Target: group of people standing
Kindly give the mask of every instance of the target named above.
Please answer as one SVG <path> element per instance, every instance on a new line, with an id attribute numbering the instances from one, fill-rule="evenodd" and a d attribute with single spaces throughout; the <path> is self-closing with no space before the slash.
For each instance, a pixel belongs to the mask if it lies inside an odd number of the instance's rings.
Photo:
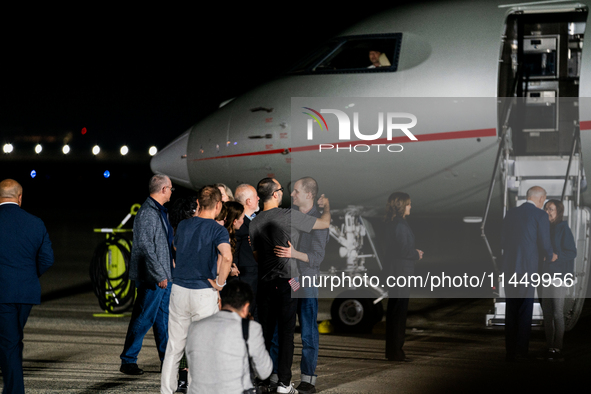
<path id="1" fill-rule="evenodd" d="M 177 200 L 170 213 L 164 206 L 170 199 L 174 189 L 168 176 L 156 174 L 150 180 L 148 197 L 136 215 L 128 276 L 136 283 L 137 294 L 122 353 L 120 371 L 131 376 L 144 374 L 137 361 L 144 337 L 152 327 L 161 363 L 161 392 L 220 393 L 253 392 L 255 386 L 280 393 L 315 393 L 318 350 L 318 288 L 301 288 L 297 277 L 318 275 L 325 252 L 331 218 L 329 202 L 323 195 L 318 198 L 318 186 L 314 178 L 306 177 L 294 182 L 292 194 L 293 209 L 280 208 L 285 190 L 275 178 L 263 178 L 256 187 L 246 184 L 239 185 L 234 194 L 223 184 L 202 187 L 197 196 Z M 32 306 L 40 302 L 39 278 L 53 263 L 53 253 L 47 232 L 41 220 L 21 210 L 22 186 L 8 178 L 0 183 L 0 283 L 4 290 L 0 295 L 0 365 L 3 374 L 4 392 L 24 393 L 22 366 L 23 330 Z M 577 251 L 573 235 L 564 219 L 564 204 L 557 200 L 546 201 L 546 191 L 538 186 L 528 189 L 526 203 L 507 212 L 502 228 L 503 272 L 516 275 L 547 274 L 553 279 L 551 285 L 537 287 L 542 303 L 549 360 L 562 360 L 564 326 L 565 275 L 573 274 Z M 415 247 L 414 234 L 406 221 L 411 209 L 410 195 L 397 191 L 388 198 L 385 215 L 387 242 L 386 253 L 390 275 L 414 275 L 414 263 L 423 258 L 423 252 Z M 506 287 L 506 355 L 508 362 L 527 358 L 535 287 L 531 283 Z M 396 361 L 408 361 L 403 350 L 409 295 L 409 288 L 396 288 L 389 300 L 387 310 L 386 358 Z M 301 384 L 295 389 L 291 382 L 296 314 L 302 330 Z"/>
<path id="2" fill-rule="evenodd" d="M 294 209 L 280 209 L 284 189 L 274 178 L 265 178 L 255 187 L 245 184 L 239 185 L 234 194 L 223 184 L 204 186 L 195 197 L 177 199 L 170 213 L 163 205 L 170 201 L 174 189 L 169 178 L 163 175 L 153 175 L 149 187 L 150 194 L 136 215 L 129 273 L 138 290 L 121 358 L 121 373 L 140 376 L 144 372 L 137 364 L 137 358 L 145 335 L 152 326 L 161 362 L 161 393 L 174 392 L 241 393 L 257 385 L 281 393 L 315 393 L 315 371 L 318 352 L 317 289 L 299 289 L 298 276 L 303 273 L 310 275 L 318 274 L 328 236 L 330 212 L 328 199 L 321 197 L 316 205 L 318 187 L 314 179 L 306 177 L 295 182 L 292 193 Z M 295 324 L 298 313 L 302 330 L 303 353 L 301 382 L 297 389 L 291 384 L 291 366 L 293 358 Z M 259 377 L 251 380 L 250 369 Z M 260 199 L 262 210 L 258 215 Z"/>
<path id="3" fill-rule="evenodd" d="M 574 274 L 574 260 L 577 254 L 576 244 L 573 235 L 564 218 L 564 203 L 555 199 L 546 200 L 546 190 L 536 185 L 527 191 L 525 203 L 508 211 L 503 223 L 502 235 L 503 265 L 502 269 L 505 274 L 506 310 L 505 316 L 506 354 L 507 361 L 527 360 L 532 320 L 534 295 L 536 288 L 531 280 L 533 273 L 548 280 L 537 282 L 538 295 L 541 299 L 547 346 L 545 358 L 550 361 L 560 361 L 564 359 L 562 352 L 565 327 L 564 307 L 567 290 L 565 279 Z M 410 195 L 396 191 L 388 199 L 385 218 L 387 240 L 385 254 L 390 260 L 388 275 L 408 277 L 414 275 L 414 263 L 423 258 L 423 252 L 415 247 L 414 234 L 406 221 L 411 209 Z M 410 288 L 406 287 L 392 288 L 388 303 L 386 319 L 386 359 L 396 361 L 409 361 L 403 350 Z M 516 286 L 507 282 L 515 274 L 518 282 Z"/>

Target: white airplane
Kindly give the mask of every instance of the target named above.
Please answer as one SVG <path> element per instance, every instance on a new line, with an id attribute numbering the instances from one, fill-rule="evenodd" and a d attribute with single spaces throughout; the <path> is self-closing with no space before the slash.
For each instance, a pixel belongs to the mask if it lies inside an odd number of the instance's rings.
<path id="1" fill-rule="evenodd" d="M 591 170 L 591 160 L 582 160 L 591 150 L 591 52 L 583 46 L 589 6 L 584 2 L 547 1 L 513 4 L 506 1 L 480 1 L 468 0 L 403 6 L 368 19 L 328 42 L 286 75 L 222 104 L 218 110 L 183 133 L 151 160 L 152 171 L 167 174 L 175 183 L 194 189 L 217 181 L 233 187 L 241 183 L 255 184 L 268 175 L 285 182 L 306 175 L 314 176 L 335 209 L 351 205 L 382 208 L 391 192 L 403 189 L 412 196 L 413 215 L 456 223 L 484 222 L 488 218 L 499 221 L 506 209 L 523 202 L 526 189 L 536 184 L 546 188 L 549 198 L 564 198 L 568 221 L 577 241 L 576 284 L 570 289 L 567 315 L 569 328 L 576 323 L 586 292 L 588 265 L 591 190 L 586 189 L 585 173 Z M 504 309 L 502 289 L 493 314 L 487 317 L 487 325 L 503 321 Z M 360 131 L 346 139 L 345 116 L 354 127 L 357 111 Z M 393 138 L 375 131 L 380 115 Z M 368 52 L 375 51 L 380 56 L 372 68 Z M 533 316 L 542 319 L 538 306 Z"/>

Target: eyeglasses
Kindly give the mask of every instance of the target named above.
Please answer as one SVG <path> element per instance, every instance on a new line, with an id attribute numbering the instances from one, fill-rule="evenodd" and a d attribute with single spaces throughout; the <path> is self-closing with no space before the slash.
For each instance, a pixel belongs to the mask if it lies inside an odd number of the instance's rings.
<path id="1" fill-rule="evenodd" d="M 274 192 L 279 192 L 279 191 L 283 192 L 284 190 L 284 188 L 282 187 L 280 188 L 275 190 Z"/>
<path id="2" fill-rule="evenodd" d="M 168 188 L 166 187 L 170 188 L 170 191 L 173 192 L 175 191 L 175 188 L 171 186 L 165 186 L 164 189 Z"/>

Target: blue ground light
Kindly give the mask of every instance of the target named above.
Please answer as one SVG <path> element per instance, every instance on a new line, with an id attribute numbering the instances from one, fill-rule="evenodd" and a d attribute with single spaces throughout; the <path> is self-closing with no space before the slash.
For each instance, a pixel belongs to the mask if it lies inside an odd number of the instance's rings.
<path id="1" fill-rule="evenodd" d="M 30 174 L 31 178 L 35 178 L 37 174 L 35 170 L 32 170 Z"/>
<path id="2" fill-rule="evenodd" d="M 103 174 L 104 178 L 108 178 L 110 177 L 110 173 L 107 169 Z"/>

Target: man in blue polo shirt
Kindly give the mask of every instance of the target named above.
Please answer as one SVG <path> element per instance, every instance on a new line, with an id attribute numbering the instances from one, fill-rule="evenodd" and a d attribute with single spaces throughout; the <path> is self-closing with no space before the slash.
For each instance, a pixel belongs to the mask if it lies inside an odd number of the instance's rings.
<path id="1" fill-rule="evenodd" d="M 199 204 L 200 208 L 198 216 L 180 222 L 175 238 L 176 254 L 176 265 L 173 275 L 173 284 L 170 297 L 168 332 L 169 336 L 161 377 L 161 392 L 169 394 L 175 392 L 177 385 L 177 374 L 180 361 L 184 351 L 189 327 L 191 323 L 212 315 L 218 311 L 218 292 L 224 285 L 231 268 L 232 256 L 228 231 L 214 220 L 222 209 L 221 194 L 218 188 L 213 186 L 206 186 L 199 193 Z M 221 254 L 221 259 L 218 267 L 218 254 Z"/>

